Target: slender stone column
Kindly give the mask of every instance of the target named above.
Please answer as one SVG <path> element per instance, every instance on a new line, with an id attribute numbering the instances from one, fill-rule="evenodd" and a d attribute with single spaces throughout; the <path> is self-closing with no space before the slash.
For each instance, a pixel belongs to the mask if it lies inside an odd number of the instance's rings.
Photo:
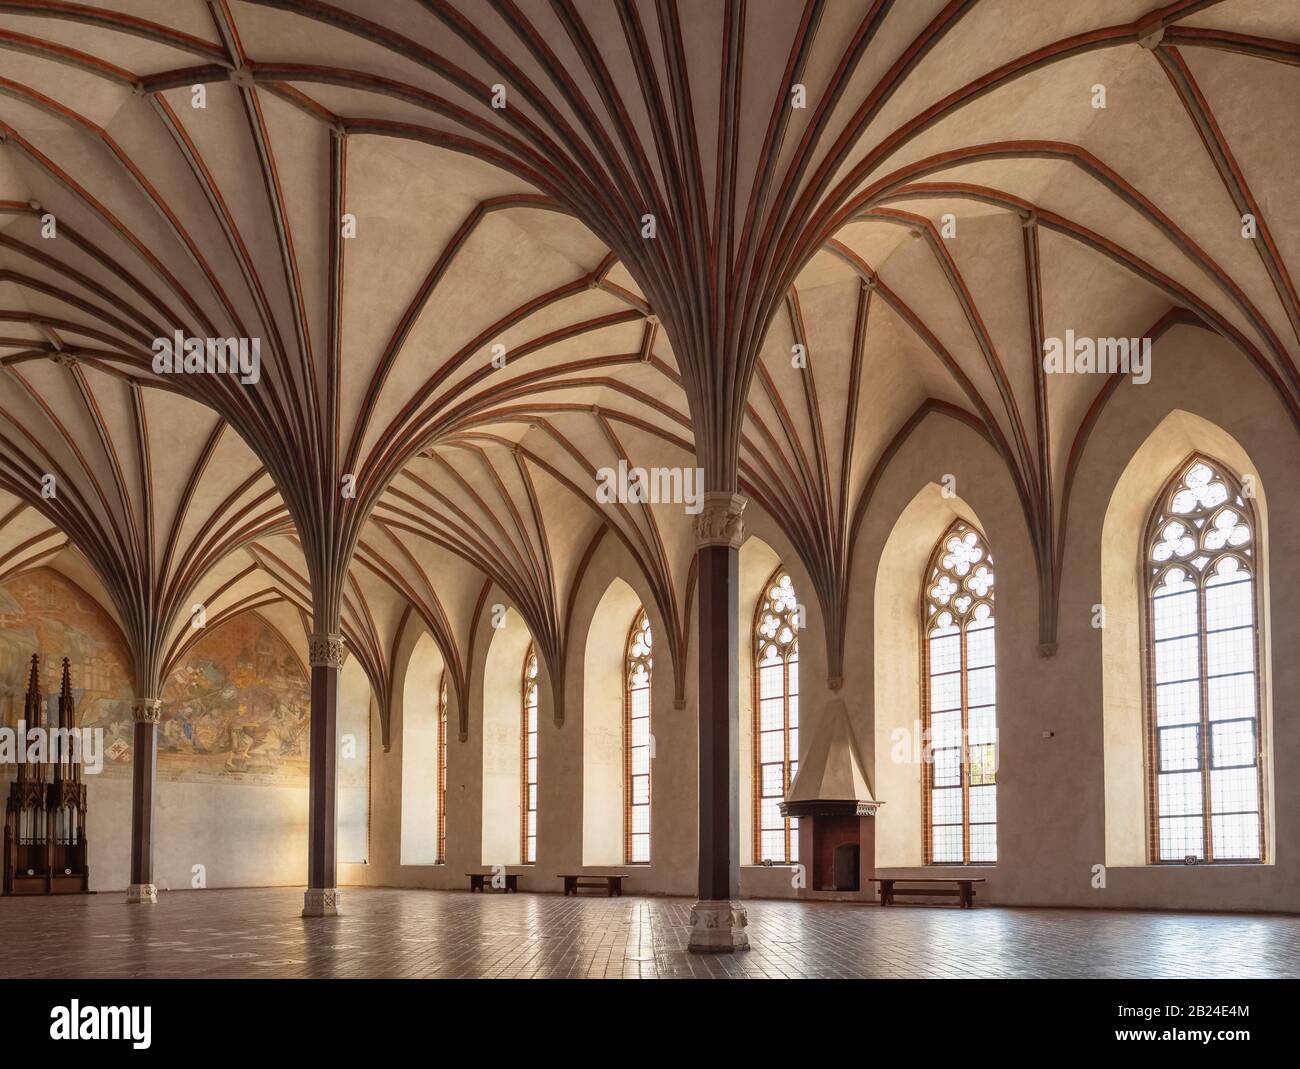
<path id="1" fill-rule="evenodd" d="M 739 903 L 738 718 L 739 704 L 738 555 L 743 536 L 742 514 L 746 501 L 742 495 L 712 492 L 705 495 L 704 507 L 697 520 L 699 624 L 699 899 L 692 909 L 689 950 L 701 952 L 727 952 L 749 948 L 745 908 Z"/>
<path id="2" fill-rule="evenodd" d="M 139 698 L 133 703 L 133 782 L 131 836 L 132 840 L 130 884 L 127 891 L 127 903 L 156 904 L 157 890 L 153 880 L 153 838 L 152 833 L 157 754 L 157 734 L 161 713 L 161 700 L 154 698 Z"/>
<path id="3" fill-rule="evenodd" d="M 337 708 L 340 673 L 346 656 L 344 637 L 338 634 L 312 634 L 308 642 L 311 671 L 309 806 L 309 872 L 302 917 L 338 916 L 340 898 L 336 883 L 337 788 Z"/>

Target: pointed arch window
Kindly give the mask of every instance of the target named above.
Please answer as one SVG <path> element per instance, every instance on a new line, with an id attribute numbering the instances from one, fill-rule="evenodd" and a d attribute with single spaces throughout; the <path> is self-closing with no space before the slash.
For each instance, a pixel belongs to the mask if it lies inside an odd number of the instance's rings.
<path id="1" fill-rule="evenodd" d="M 754 801 L 754 855 L 756 862 L 795 863 L 798 859 L 798 820 L 783 817 L 779 808 L 796 773 L 798 761 L 799 687 L 798 638 L 798 603 L 791 578 L 783 568 L 778 568 L 768 581 L 759 600 L 754 626 L 755 704 L 753 763 Z"/>
<path id="2" fill-rule="evenodd" d="M 522 684 L 521 767 L 521 862 L 525 864 L 536 863 L 538 760 L 538 664 L 534 646 L 530 645 L 525 657 Z"/>
<path id="3" fill-rule="evenodd" d="M 624 830 L 625 864 L 649 863 L 650 859 L 651 836 L 651 718 L 652 636 L 649 620 L 644 610 L 640 608 L 633 622 L 626 646 L 626 676 L 624 730 Z"/>
<path id="4" fill-rule="evenodd" d="M 438 697 L 437 740 L 437 796 L 438 816 L 436 864 L 445 864 L 446 858 L 447 740 L 448 692 L 447 674 L 445 669 L 441 675 Z"/>
<path id="5" fill-rule="evenodd" d="M 1155 502 L 1147 528 L 1143 562 L 1146 603 L 1148 770 L 1151 857 L 1155 863 L 1263 861 L 1262 756 L 1258 676 L 1257 521 L 1252 501 L 1243 492 L 1241 482 L 1220 463 L 1195 455 L 1180 467 Z"/>
<path id="6" fill-rule="evenodd" d="M 924 618 L 922 719 L 928 747 L 923 771 L 925 858 L 926 864 L 972 864 L 996 862 L 996 771 L 997 767 L 996 674 L 993 561 L 983 535 L 970 524 L 958 520 L 939 541 L 927 570 L 923 599 Z"/>

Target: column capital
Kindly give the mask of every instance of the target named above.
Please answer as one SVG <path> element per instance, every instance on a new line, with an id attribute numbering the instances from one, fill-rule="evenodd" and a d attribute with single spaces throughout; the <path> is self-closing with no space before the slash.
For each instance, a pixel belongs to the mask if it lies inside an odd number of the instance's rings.
<path id="1" fill-rule="evenodd" d="M 747 500 L 743 495 L 722 491 L 712 491 L 704 493 L 702 511 L 696 516 L 696 548 L 720 546 L 738 549 L 744 538 L 744 526 L 742 516 Z"/>
<path id="2" fill-rule="evenodd" d="M 342 669 L 347 656 L 346 643 L 343 635 L 334 633 L 314 633 L 309 636 L 309 663 L 311 667 L 320 666 Z"/>
<path id="3" fill-rule="evenodd" d="M 161 700 L 156 698 L 136 698 L 132 706 L 133 722 L 137 723 L 158 724 L 161 718 Z"/>

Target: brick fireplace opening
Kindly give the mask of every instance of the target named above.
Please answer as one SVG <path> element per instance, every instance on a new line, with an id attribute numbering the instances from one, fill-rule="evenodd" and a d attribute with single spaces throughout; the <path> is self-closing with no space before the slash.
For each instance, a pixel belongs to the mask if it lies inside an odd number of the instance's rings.
<path id="1" fill-rule="evenodd" d="M 833 856 L 833 881 L 835 890 L 860 891 L 860 849 L 858 843 L 843 843 L 835 848 Z"/>
<path id="2" fill-rule="evenodd" d="M 827 816 L 809 818 L 813 826 L 814 859 L 811 886 L 817 890 L 855 891 L 860 889 L 860 874 L 857 869 L 856 857 L 860 857 L 860 818 L 850 815 Z M 851 872 L 845 872 L 842 854 L 850 850 L 855 856 L 855 863 Z"/>

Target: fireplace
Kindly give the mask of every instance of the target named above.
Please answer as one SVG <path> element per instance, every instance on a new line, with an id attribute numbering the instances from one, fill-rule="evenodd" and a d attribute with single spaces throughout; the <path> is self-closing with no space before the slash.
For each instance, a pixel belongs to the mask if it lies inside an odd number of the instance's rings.
<path id="1" fill-rule="evenodd" d="M 799 770 L 780 809 L 787 817 L 799 819 L 799 860 L 804 874 L 803 894 L 821 894 L 828 897 L 869 898 L 873 890 L 868 880 L 874 875 L 874 819 L 880 803 L 874 799 L 863 773 L 845 703 L 837 698 L 826 704 L 817 720 L 806 751 L 801 757 Z"/>

